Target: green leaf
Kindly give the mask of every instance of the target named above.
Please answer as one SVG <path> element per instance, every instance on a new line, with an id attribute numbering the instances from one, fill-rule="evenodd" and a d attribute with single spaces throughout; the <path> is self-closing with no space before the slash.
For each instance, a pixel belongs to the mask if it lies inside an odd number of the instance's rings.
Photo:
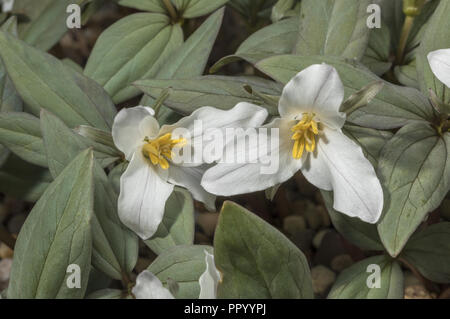
<path id="1" fill-rule="evenodd" d="M 152 12 L 159 13 L 163 13 L 163 14 L 167 12 L 167 10 L 162 0 L 119 0 L 118 3 L 123 6 L 134 8 L 139 10 Z"/>
<path id="2" fill-rule="evenodd" d="M 395 74 L 396 77 L 401 84 L 415 88 L 420 89 L 418 83 L 416 65 L 416 61 L 414 60 L 409 64 L 401 66 L 396 66 L 394 70 Z"/>
<path id="3" fill-rule="evenodd" d="M 121 154 L 117 149 L 114 143 L 111 132 L 109 132 L 94 128 L 89 126 L 82 125 L 74 129 L 75 132 L 80 135 L 85 137 L 93 142 L 106 146 L 110 149 L 111 153 L 116 153 L 118 157 L 122 155 Z"/>
<path id="4" fill-rule="evenodd" d="M 138 257 L 138 238 L 132 231 L 122 224 L 119 218 L 117 209 L 118 195 L 105 173 L 100 166 L 95 165 L 94 170 L 95 197 L 94 207 L 95 217 L 92 224 L 93 234 L 93 243 L 94 249 L 92 258 L 94 266 L 111 277 L 119 280 L 125 277 L 129 277 L 136 264 Z"/>
<path id="5" fill-rule="evenodd" d="M 21 99 L 13 85 L 2 63 L 0 63 L 0 112 L 4 112 L 15 111 L 19 112 L 23 110 L 23 103 Z M 17 19 L 15 16 L 11 16 L 0 28 L 1 31 L 9 32 L 15 36 L 17 36 Z"/>
<path id="6" fill-rule="evenodd" d="M 120 179 L 123 174 L 126 170 L 128 166 L 128 162 L 122 162 L 113 168 L 110 172 L 108 176 L 109 181 L 113 188 L 117 194 L 120 194 Z"/>
<path id="7" fill-rule="evenodd" d="M 298 18 L 290 18 L 270 25 L 259 30 L 248 37 L 240 46 L 234 55 L 227 56 L 221 59 L 211 67 L 210 72 L 214 73 L 227 64 L 242 59 L 254 64 L 264 59 L 272 56 L 292 53 L 295 45 L 298 34 Z"/>
<path id="8" fill-rule="evenodd" d="M 184 18 L 190 19 L 202 16 L 210 13 L 221 7 L 226 4 L 229 0 L 172 0 L 172 1 L 180 14 Z"/>
<path id="9" fill-rule="evenodd" d="M 390 254 L 395 257 L 399 254 L 411 235 L 417 228 L 429 212 L 437 208 L 449 190 L 450 184 L 450 133 L 445 133 L 443 137 L 437 135 L 436 131 L 428 125 L 418 123 L 407 125 L 398 131 L 395 135 L 383 148 L 380 155 L 378 170 L 378 174 L 386 190 L 385 194 L 390 196 L 384 208 L 384 213 L 378 225 L 378 229 L 382 242 Z"/>
<path id="10" fill-rule="evenodd" d="M 171 55 L 169 59 L 170 63 L 166 63 L 158 72 L 154 78 L 157 79 L 187 79 L 202 75 L 204 71 L 211 51 L 223 20 L 224 9 L 220 9 L 209 17 L 189 38 L 181 47 Z M 154 100 L 147 96 L 144 96 L 140 103 L 142 105 L 151 106 Z M 164 110 L 165 108 L 160 109 Z"/>
<path id="11" fill-rule="evenodd" d="M 103 32 L 98 39 L 85 68 L 84 74 L 102 85 L 109 94 L 114 97 L 115 102 L 119 103 L 129 99 L 139 94 L 139 90 L 130 86 L 134 81 L 144 78 L 152 78 L 162 66 L 168 62 L 168 58 L 183 42 L 183 33 L 179 24 L 171 24 L 169 18 L 163 14 L 151 13 L 136 13 L 121 19 Z"/>
<path id="12" fill-rule="evenodd" d="M 77 154 L 82 150 L 91 147 L 93 147 L 95 157 L 103 167 L 106 167 L 118 160 L 119 156 L 117 152 L 109 147 L 103 145 L 90 140 L 80 135 L 78 135 L 67 127 L 58 117 L 44 110 L 41 113 L 41 127 L 44 144 L 47 156 L 48 166 L 53 176 L 56 177 L 72 159 Z"/>
<path id="13" fill-rule="evenodd" d="M 29 114 L 21 112 L 0 112 L 0 143 L 2 144 L 22 159 L 30 163 L 43 167 L 47 167 L 47 157 L 44 148 L 39 119 Z"/>
<path id="14" fill-rule="evenodd" d="M 36 202 L 42 195 L 53 180 L 52 176 L 48 170 L 28 163 L 22 160 L 14 155 L 10 155 L 0 169 L 0 192 L 18 198 L 18 199 L 30 202 Z"/>
<path id="15" fill-rule="evenodd" d="M 368 67 L 371 71 L 380 76 L 387 72 L 391 68 L 392 62 L 390 61 L 391 45 L 390 30 L 382 20 L 381 28 L 376 28 L 372 30 L 370 34 L 369 43 L 366 51 L 361 61 L 364 65 Z"/>
<path id="16" fill-rule="evenodd" d="M 384 256 L 375 256 L 363 260 L 342 271 L 339 275 L 328 296 L 329 299 L 403 299 L 403 274 L 400 266 L 395 260 L 391 260 Z M 379 288 L 368 288 L 367 282 L 372 283 L 370 276 L 376 275 L 369 267 L 369 265 L 375 265 L 380 267 L 380 284 Z"/>
<path id="17" fill-rule="evenodd" d="M 375 168 L 378 166 L 378 161 L 381 150 L 388 141 L 393 135 L 392 133 L 387 131 L 383 131 L 351 125 L 348 124 L 344 126 L 343 131 L 345 134 L 361 146 L 364 154 L 369 160 Z"/>
<path id="18" fill-rule="evenodd" d="M 417 70 L 420 87 L 422 91 L 425 95 L 428 95 L 428 89 L 432 89 L 445 103 L 450 104 L 450 88 L 447 87 L 436 78 L 430 68 L 427 57 L 430 52 L 441 49 L 445 49 L 450 47 L 450 1 L 440 1 L 440 2 L 429 22 L 424 33 L 416 58 L 417 62 Z"/>
<path id="19" fill-rule="evenodd" d="M 47 189 L 44 194 L 34 207 L 24 224 L 18 237 L 15 247 L 13 263 L 8 291 L 8 299 L 39 298 L 83 298 L 89 276 L 91 256 L 91 230 L 90 223 L 93 213 L 93 155 L 91 151 L 86 150 L 76 157 L 53 183 Z M 69 288 L 67 284 L 70 279 L 71 272 L 67 272 L 68 266 L 74 264 L 80 267 L 80 288 L 74 289 Z"/>
<path id="20" fill-rule="evenodd" d="M 278 0 L 274 7 L 272 8 L 271 21 L 276 22 L 284 18 L 287 14 L 293 7 L 296 2 L 296 0 Z"/>
<path id="21" fill-rule="evenodd" d="M 179 291 L 176 297 L 179 299 L 198 299 L 200 292 L 200 286 L 198 282 L 199 279 L 206 269 L 205 254 L 205 250 L 212 254 L 213 250 L 211 246 L 196 245 L 192 246 L 176 246 L 164 252 L 158 256 L 148 268 L 149 271 L 159 278 L 166 287 L 169 279 L 173 280 L 179 284 Z"/>
<path id="22" fill-rule="evenodd" d="M 134 267 L 137 259 L 138 242 L 136 236 L 120 222 L 117 211 L 117 194 L 102 168 L 98 164 L 94 164 L 94 171 L 95 195 L 94 217 L 92 221 L 94 253 L 93 254 L 93 265 L 97 268 L 113 278 L 117 279 L 121 279 L 123 274 L 130 273 Z M 92 146 L 87 139 L 72 132 L 63 122 L 53 115 L 47 112 L 43 111 L 41 117 L 41 122 L 45 146 L 48 158 L 50 171 L 53 176 L 58 176 L 64 168 L 77 153 L 81 150 Z M 95 155 L 99 154 L 97 159 L 102 160 L 102 154 L 98 152 Z"/>
<path id="23" fill-rule="evenodd" d="M 450 222 L 443 222 L 441 223 L 432 225 L 412 236 L 405 248 L 400 257 L 406 260 L 416 268 L 417 268 L 422 275 L 431 280 L 440 283 L 450 283 L 450 269 L 448 266 L 450 263 Z"/>
<path id="24" fill-rule="evenodd" d="M 338 212 L 333 209 L 333 192 L 321 191 L 321 193 L 333 225 L 340 234 L 351 243 L 365 250 L 375 250 L 380 251 L 384 250 L 383 245 L 382 245 L 378 234 L 376 225 L 372 224 L 366 223 L 357 218 L 353 218 Z"/>
<path id="25" fill-rule="evenodd" d="M 220 9 L 209 17 L 188 39 L 169 59 L 170 63 L 167 63 L 160 69 L 155 78 L 160 79 L 178 79 L 193 78 L 191 77 L 202 75 L 205 69 L 209 56 L 222 23 L 224 9 Z"/>
<path id="26" fill-rule="evenodd" d="M 42 107 L 62 118 L 71 128 L 82 124 L 94 126 L 101 129 L 110 130 L 116 111 L 115 107 L 106 92 L 94 81 L 87 78 L 70 68 L 54 57 L 29 46 L 23 42 L 4 32 L 0 32 L 0 55 L 10 78 L 18 92 L 33 114 L 38 116 Z"/>
<path id="27" fill-rule="evenodd" d="M 365 107 L 363 107 L 354 112 L 348 117 L 348 121 L 365 127 L 369 127 L 379 129 L 388 129 L 400 127 L 411 121 L 430 121 L 434 120 L 434 115 L 433 110 L 427 98 L 415 89 L 397 86 L 383 80 L 384 86 L 380 93 Z M 360 65 L 344 59 L 332 57 L 308 57 L 289 55 L 283 55 L 266 59 L 258 63 L 256 67 L 276 80 L 285 84 L 299 72 L 309 66 L 315 64 L 326 63 L 336 68 L 343 83 L 345 91 L 345 97 L 347 98 L 369 84 L 378 81 L 382 80 Z"/>
<path id="28" fill-rule="evenodd" d="M 217 108 L 227 110 L 232 108 L 237 104 L 241 102 L 247 102 L 259 105 L 264 103 L 257 97 L 249 93 L 244 89 L 244 85 L 248 85 L 260 93 L 279 96 L 282 89 L 275 82 L 255 77 L 204 76 L 192 79 L 170 80 L 148 80 L 138 81 L 135 85 L 141 89 L 144 93 L 149 95 L 156 99 L 160 96 L 164 89 L 170 88 L 169 95 L 163 104 L 179 113 L 188 115 L 200 107 L 207 106 L 213 106 Z M 269 110 L 272 115 L 276 115 L 278 112 L 277 108 L 264 105 Z"/>
<path id="29" fill-rule="evenodd" d="M 326 55 L 339 56 L 358 60 L 362 58 L 366 50 L 369 41 L 370 29 L 366 26 L 367 14 L 367 8 L 371 0 L 321 0 L 319 6 L 316 0 L 303 0 L 301 4 L 300 27 L 298 40 L 295 52 L 300 55 L 306 56 L 319 55 Z"/>
<path id="30" fill-rule="evenodd" d="M 252 213 L 232 202 L 226 202 L 222 208 L 214 240 L 216 266 L 223 276 L 218 288 L 218 298 L 233 298 L 256 299 L 279 298 L 293 299 L 302 298 L 313 298 L 312 282 L 307 260 L 301 251 L 281 233 L 273 227 Z"/>
<path id="31" fill-rule="evenodd" d="M 180 188 L 176 188 L 166 203 L 164 217 L 155 234 L 151 239 L 145 241 L 145 244 L 155 253 L 159 255 L 160 254 L 175 246 L 184 245 L 193 245 L 194 241 L 195 226 L 194 213 L 194 206 L 192 197 L 188 191 Z"/>
<path id="32" fill-rule="evenodd" d="M 19 37 L 29 44 L 43 51 L 47 51 L 56 44 L 59 40 L 67 31 L 66 20 L 68 16 L 66 12 L 67 6 L 71 4 L 75 4 L 79 5 L 83 4 L 86 0 L 42 0 L 38 1 L 34 0 L 15 0 L 13 10 L 14 13 L 18 13 L 27 17 L 26 21 L 20 23 L 18 28 L 19 32 Z"/>

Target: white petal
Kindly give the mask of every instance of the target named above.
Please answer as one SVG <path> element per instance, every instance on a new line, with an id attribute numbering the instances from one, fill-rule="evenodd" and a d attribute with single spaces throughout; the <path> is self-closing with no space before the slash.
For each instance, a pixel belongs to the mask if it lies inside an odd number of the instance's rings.
<path id="1" fill-rule="evenodd" d="M 3 0 L 2 8 L 2 12 L 6 13 L 7 12 L 11 12 L 13 8 L 14 4 L 14 0 Z"/>
<path id="2" fill-rule="evenodd" d="M 161 282 L 157 277 L 147 270 L 145 270 L 139 274 L 136 279 L 136 285 L 133 287 L 132 292 L 136 299 L 175 299 L 168 289 L 163 286 Z"/>
<path id="3" fill-rule="evenodd" d="M 306 172 L 307 166 L 302 167 L 302 171 L 309 182 L 320 188 L 326 186 L 322 189 L 330 190 L 330 184 L 334 193 L 334 208 L 338 211 L 352 217 L 358 217 L 365 222 L 376 223 L 381 215 L 383 207 L 383 193 L 381 185 L 373 167 L 363 154 L 361 147 L 347 137 L 339 130 L 335 130 L 325 127 L 324 132 L 325 138 L 319 139 L 317 145 L 317 157 L 320 160 L 312 160 L 308 172 Z"/>
<path id="4" fill-rule="evenodd" d="M 196 167 L 184 167 L 175 165 L 171 165 L 169 169 L 169 182 L 175 185 L 180 186 L 185 188 L 193 195 L 194 199 L 201 202 L 205 204 L 208 209 L 214 212 L 216 208 L 215 206 L 216 196 L 207 192 L 204 188 L 200 185 L 202 177 L 204 173 L 210 166 L 204 165 Z"/>
<path id="5" fill-rule="evenodd" d="M 220 159 L 217 157 L 203 157 L 203 151 L 208 148 L 210 143 L 214 143 L 214 140 L 207 141 L 205 137 L 209 132 L 209 134 L 214 130 L 223 132 L 227 129 L 234 128 L 245 128 L 261 126 L 265 121 L 268 115 L 267 110 L 259 106 L 244 102 L 241 102 L 233 108 L 229 110 L 222 110 L 212 107 L 203 107 L 196 110 L 189 116 L 183 118 L 174 125 L 166 125 L 161 128 L 161 135 L 167 132 L 171 132 L 177 128 L 184 128 L 189 132 L 190 138 L 189 145 L 193 146 L 195 151 L 202 152 L 199 159 L 190 162 L 190 164 L 212 163 L 214 161 Z M 223 141 L 222 146 L 226 144 L 226 140 Z M 192 158 L 196 158 L 194 153 Z"/>
<path id="6" fill-rule="evenodd" d="M 220 274 L 216 268 L 214 260 L 214 255 L 209 253 L 205 250 L 206 269 L 199 279 L 200 288 L 200 292 L 199 299 L 217 299 L 217 287 L 220 280 Z"/>
<path id="7" fill-rule="evenodd" d="M 450 88 L 450 49 L 443 49 L 435 51 L 428 53 L 428 60 L 431 68 L 435 76 L 443 83 Z"/>
<path id="8" fill-rule="evenodd" d="M 133 156 L 128 168 L 122 176 L 120 182 L 120 195 L 118 201 L 118 210 L 121 221 L 143 239 L 145 240 L 151 237 L 157 230 L 163 218 L 167 198 L 171 195 L 174 186 L 167 182 L 167 178 L 168 172 L 153 166 L 143 155 L 139 149 Z"/>
<path id="9" fill-rule="evenodd" d="M 296 122 L 284 119 L 277 119 L 262 128 L 268 128 L 267 136 L 270 138 L 266 152 L 262 152 L 261 145 L 250 145 L 247 149 L 246 155 L 248 156 L 246 163 L 233 162 L 235 163 L 227 163 L 227 158 L 228 152 L 226 151 L 223 159 L 224 163 L 220 162 L 216 165 L 205 172 L 202 181 L 202 186 L 211 193 L 218 195 L 229 196 L 260 191 L 284 182 L 293 176 L 300 168 L 302 164 L 302 160 L 297 160 L 292 157 L 292 151 L 294 143 L 291 137 L 293 133 L 289 130 Z M 238 143 L 248 140 L 244 137 L 238 138 Z M 258 138 L 262 134 L 262 130 L 258 130 Z M 278 135 L 273 129 L 278 129 Z"/>
<path id="10" fill-rule="evenodd" d="M 125 154 L 127 160 L 131 160 L 133 154 L 142 143 L 144 138 L 149 131 L 154 132 L 157 136 L 159 129 L 159 124 L 153 118 L 154 111 L 151 108 L 139 106 L 133 108 L 123 109 L 116 115 L 112 129 L 112 137 L 117 148 Z M 140 124 L 144 119 L 151 127 L 143 131 L 140 128 Z"/>
<path id="11" fill-rule="evenodd" d="M 337 128 L 341 128 L 345 122 L 345 113 L 338 112 L 344 98 L 344 88 L 337 72 L 333 67 L 325 64 L 315 64 L 305 69 L 296 75 L 284 88 L 279 104 L 279 111 L 281 116 L 285 118 L 298 119 L 301 114 L 305 112 L 315 113 L 319 119 L 330 127 Z"/>

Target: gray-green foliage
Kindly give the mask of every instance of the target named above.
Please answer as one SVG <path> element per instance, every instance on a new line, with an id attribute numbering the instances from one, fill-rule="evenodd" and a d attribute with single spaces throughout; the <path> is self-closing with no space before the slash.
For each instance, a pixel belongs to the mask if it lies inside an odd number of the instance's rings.
<path id="1" fill-rule="evenodd" d="M 439 213 L 445 218 L 442 206 L 450 187 L 449 149 L 450 141 L 448 117 L 450 90 L 432 74 L 427 57 L 430 52 L 450 47 L 450 0 L 429 0 L 409 26 L 402 9 L 403 0 L 378 0 L 382 10 L 381 28 L 370 29 L 366 25 L 370 0 L 113 0 L 119 5 L 143 11 L 125 16 L 104 30 L 96 42 L 84 69 L 73 61 L 46 53 L 66 34 L 66 9 L 68 4 L 81 4 L 83 25 L 108 1 L 101 0 L 16 0 L 12 13 L 0 15 L 0 192 L 35 204 L 17 238 L 9 289 L 1 295 L 10 298 L 73 298 L 116 299 L 133 298 L 131 291 L 136 272 L 147 260 L 139 258 L 139 248 L 150 250 L 157 256 L 147 268 L 167 287 L 179 287 L 172 292 L 176 298 L 199 298 L 199 279 L 206 269 L 205 251 L 213 254 L 222 278 L 217 291 L 219 298 L 313 298 L 313 280 L 310 273 L 310 260 L 280 231 L 243 207 L 225 201 L 215 232 L 214 247 L 197 245 L 195 219 L 197 206 L 188 190 L 176 187 L 166 204 L 164 218 L 154 236 L 139 245 L 138 237 L 120 221 L 118 212 L 121 178 L 129 163 L 114 144 L 112 129 L 117 109 L 140 97 L 140 105 L 153 106 L 160 103 L 157 121 L 163 124 L 172 122 L 206 105 L 227 111 L 242 101 L 266 107 L 271 117 L 279 116 L 277 106 L 284 85 L 299 72 L 314 64 L 325 63 L 335 67 L 344 86 L 345 98 L 341 111 L 348 115 L 342 132 L 359 145 L 379 177 L 384 193 L 383 215 L 376 224 L 369 224 L 333 210 L 333 193 L 323 191 L 322 196 L 335 230 L 360 253 L 362 260 L 340 272 L 327 298 L 403 298 L 403 265 L 435 283 L 450 283 L 450 223 L 439 221 Z M 224 19 L 225 5 L 245 21 L 238 28 L 246 37 L 233 53 L 211 62 L 211 55 Z M 69 289 L 67 268 L 76 263 L 81 269 L 81 289 Z M 227 64 L 243 61 L 246 74 L 204 75 L 211 64 L 210 73 L 222 72 Z M 369 288 L 371 275 L 375 265 L 380 267 L 380 288 Z M 404 37 L 404 54 L 400 56 L 400 38 Z"/>
<path id="2" fill-rule="evenodd" d="M 214 241 L 216 266 L 223 276 L 218 289 L 218 298 L 237 298 L 258 299 L 275 298 L 304 299 L 313 298 L 311 277 L 307 261 L 302 252 L 280 232 L 255 215 L 234 203 L 229 202 L 224 204 L 220 217 Z"/>

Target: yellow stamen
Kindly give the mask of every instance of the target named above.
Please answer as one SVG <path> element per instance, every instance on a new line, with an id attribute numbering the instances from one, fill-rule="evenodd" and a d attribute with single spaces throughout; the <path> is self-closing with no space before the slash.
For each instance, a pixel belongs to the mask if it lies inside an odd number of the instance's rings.
<path id="1" fill-rule="evenodd" d="M 168 133 L 153 140 L 145 139 L 146 143 L 143 147 L 142 151 L 145 157 L 149 159 L 153 165 L 160 165 L 161 169 L 167 170 L 170 165 L 168 161 L 172 159 L 173 155 L 172 151 L 174 147 L 182 147 L 186 142 L 185 138 L 176 139 L 172 139 L 172 133 Z"/>
<path id="2" fill-rule="evenodd" d="M 292 153 L 293 159 L 300 159 L 306 149 L 307 152 L 314 152 L 316 146 L 316 142 L 315 138 L 319 133 L 318 123 L 314 120 L 315 114 L 311 113 L 304 113 L 302 119 L 295 125 L 290 129 L 293 133 L 292 138 L 295 141 Z"/>

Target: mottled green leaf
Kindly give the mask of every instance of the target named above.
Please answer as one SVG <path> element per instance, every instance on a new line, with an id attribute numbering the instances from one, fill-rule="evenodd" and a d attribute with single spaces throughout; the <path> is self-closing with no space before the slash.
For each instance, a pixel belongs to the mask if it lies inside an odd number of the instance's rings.
<path id="1" fill-rule="evenodd" d="M 231 202 L 226 202 L 221 211 L 214 239 L 215 255 L 215 263 L 222 276 L 222 280 L 218 288 L 218 298 L 264 299 L 277 298 L 294 299 L 313 298 L 312 284 L 310 272 L 307 260 L 301 251 L 281 233 L 272 226 L 245 209 Z"/>
<path id="2" fill-rule="evenodd" d="M 24 160 L 28 162 L 43 167 L 48 167 L 46 153 L 44 148 L 39 119 L 29 114 L 21 112 L 0 112 L 0 142 L 11 151 Z"/>
<path id="3" fill-rule="evenodd" d="M 53 180 L 52 176 L 48 170 L 41 167 L 30 164 L 22 160 L 13 154 L 8 157 L 6 161 L 0 169 L 0 192 L 14 197 L 21 200 L 32 202 L 36 202 L 42 195 Z"/>
<path id="4" fill-rule="evenodd" d="M 212 106 L 221 109 L 227 110 L 232 108 L 237 104 L 241 102 L 247 102 L 264 106 L 269 109 L 269 113 L 275 115 L 279 112 L 276 107 L 271 107 L 264 104 L 262 100 L 246 91 L 243 85 L 249 85 L 254 90 L 260 93 L 279 96 L 281 91 L 279 85 L 274 82 L 260 78 L 252 77 L 203 76 L 197 78 L 182 80 L 148 80 L 138 81 L 136 84 L 142 91 L 156 99 L 160 96 L 164 89 L 170 88 L 168 97 L 164 102 L 165 105 L 181 114 L 188 115 L 200 107 L 207 106 Z"/>
<path id="5" fill-rule="evenodd" d="M 84 74 L 100 83 L 108 93 L 113 96 L 116 103 L 122 102 L 139 94 L 139 90 L 131 86 L 133 82 L 142 78 L 152 78 L 162 66 L 168 62 L 168 58 L 183 42 L 183 33 L 179 24 L 171 24 L 169 19 L 166 15 L 154 13 L 136 13 L 121 19 L 103 32 L 97 41 L 87 63 Z"/>
<path id="6" fill-rule="evenodd" d="M 301 4 L 300 26 L 298 39 L 295 52 L 300 55 L 306 56 L 319 55 L 331 55 L 360 60 L 363 56 L 368 44 L 370 31 L 366 24 L 368 15 L 366 10 L 371 0 L 303 0 Z"/>
<path id="7" fill-rule="evenodd" d="M 412 236 L 405 248 L 400 257 L 407 260 L 411 264 L 419 270 L 419 272 L 427 278 L 435 282 L 442 283 L 450 283 L 450 222 L 443 222 L 441 223 L 432 225 Z"/>
<path id="8" fill-rule="evenodd" d="M 449 155 L 450 145 L 450 133 L 445 133 L 442 137 L 437 135 L 436 131 L 428 125 L 419 123 L 412 123 L 399 130 L 395 135 L 383 148 L 380 155 L 378 170 L 378 174 L 386 190 L 385 194 L 388 198 L 383 215 L 378 225 L 378 230 L 382 241 L 385 247 L 392 256 L 397 256 L 401 251 L 411 235 L 425 218 L 428 213 L 437 208 L 449 190 L 450 184 L 450 159 Z"/>
<path id="9" fill-rule="evenodd" d="M 402 271 L 400 266 L 395 260 L 391 260 L 385 256 L 375 256 L 363 260 L 342 271 L 339 275 L 328 296 L 329 299 L 403 299 L 404 288 L 403 285 L 404 280 Z M 380 267 L 380 276 L 379 287 L 369 288 L 368 284 L 375 283 L 368 277 L 377 275 L 370 266 Z"/>
<path id="10" fill-rule="evenodd" d="M 175 246 L 184 245 L 192 245 L 194 242 L 195 222 L 194 217 L 194 205 L 192 197 L 188 191 L 177 187 L 167 201 L 165 209 L 164 217 L 155 234 L 151 239 L 145 241 L 145 243 L 151 250 L 157 254 L 160 254 Z"/>
<path id="11" fill-rule="evenodd" d="M 229 0 L 172 0 L 180 15 L 184 18 L 190 19 L 205 15 L 210 13 L 222 6 L 226 4 Z"/>
<path id="12" fill-rule="evenodd" d="M 205 254 L 205 250 L 212 254 L 213 250 L 211 246 L 195 245 L 193 246 L 176 246 L 164 252 L 158 256 L 148 268 L 149 271 L 159 278 L 162 283 L 167 286 L 167 283 L 169 279 L 173 280 L 179 284 L 179 290 L 177 296 L 178 299 L 198 299 L 200 292 L 200 286 L 198 282 L 199 279 L 206 269 Z"/>
<path id="13" fill-rule="evenodd" d="M 33 114 L 39 115 L 41 108 L 45 108 L 62 119 L 71 127 L 83 124 L 90 125 L 101 129 L 110 130 L 116 111 L 115 107 L 106 92 L 94 81 L 87 78 L 70 68 L 54 57 L 36 49 L 15 38 L 11 35 L 0 31 L 0 55 L 10 78 L 18 92 Z"/>
<path id="14" fill-rule="evenodd" d="M 47 189 L 44 194 L 34 207 L 24 224 L 20 232 L 15 246 L 14 257 L 10 281 L 8 289 L 8 299 L 39 298 L 82 298 L 86 289 L 90 267 L 92 243 L 90 221 L 93 214 L 93 169 L 94 159 L 91 151 L 84 151 L 74 159 L 54 182 Z M 75 264 L 80 268 L 81 284 L 79 289 L 69 288 L 68 283 L 73 270 L 68 272 L 68 266 Z"/>

